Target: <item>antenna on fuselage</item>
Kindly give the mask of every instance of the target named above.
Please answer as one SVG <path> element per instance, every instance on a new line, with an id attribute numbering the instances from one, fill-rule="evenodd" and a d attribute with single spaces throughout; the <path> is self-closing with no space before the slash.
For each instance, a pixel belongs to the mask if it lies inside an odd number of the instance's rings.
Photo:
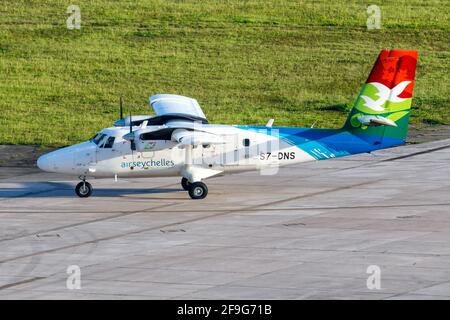
<path id="1" fill-rule="evenodd" d="M 121 95 L 120 97 L 120 118 L 122 121 L 123 117 L 123 99 Z"/>
<path id="2" fill-rule="evenodd" d="M 130 110 L 129 121 L 129 128 L 130 144 L 132 161 L 134 161 L 134 150 L 136 150 L 135 139 L 133 130 L 132 125 L 133 127 L 132 120 L 132 115 Z M 134 166 L 131 166 L 130 169 L 133 170 L 134 168 Z"/>
<path id="3" fill-rule="evenodd" d="M 132 126 L 133 126 L 132 119 L 132 115 L 130 111 L 129 122 L 129 134 L 131 138 L 130 142 L 132 154 L 133 154 L 133 150 L 137 149 L 136 148 L 135 141 L 135 139 Z"/>

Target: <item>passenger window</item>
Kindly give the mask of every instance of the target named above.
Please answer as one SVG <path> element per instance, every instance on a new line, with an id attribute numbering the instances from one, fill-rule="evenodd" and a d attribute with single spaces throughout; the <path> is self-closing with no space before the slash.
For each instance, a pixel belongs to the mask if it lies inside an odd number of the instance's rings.
<path id="1" fill-rule="evenodd" d="M 112 148 L 115 140 L 115 137 L 110 136 L 109 138 L 108 136 L 108 138 L 103 146 L 103 148 Z"/>
<path id="2" fill-rule="evenodd" d="M 250 145 L 250 139 L 246 138 L 247 139 L 243 139 L 243 144 L 245 147 L 249 147 Z"/>

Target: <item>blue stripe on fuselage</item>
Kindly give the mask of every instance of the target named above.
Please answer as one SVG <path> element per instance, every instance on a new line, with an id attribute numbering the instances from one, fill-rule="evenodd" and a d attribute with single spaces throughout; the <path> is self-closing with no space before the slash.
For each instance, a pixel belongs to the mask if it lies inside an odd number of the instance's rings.
<path id="1" fill-rule="evenodd" d="M 269 128 L 262 126 L 235 126 L 240 129 L 254 131 L 277 137 L 303 150 L 318 160 L 320 160 L 367 152 L 391 147 L 403 144 L 404 140 L 391 138 L 384 136 L 378 136 L 359 134 L 353 134 L 348 131 L 340 129 L 293 128 L 291 127 L 277 127 Z"/>

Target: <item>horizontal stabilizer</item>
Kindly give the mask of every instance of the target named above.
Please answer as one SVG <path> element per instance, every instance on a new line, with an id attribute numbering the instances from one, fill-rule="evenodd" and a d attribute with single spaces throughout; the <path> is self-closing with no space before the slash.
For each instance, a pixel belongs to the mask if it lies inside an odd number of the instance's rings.
<path id="1" fill-rule="evenodd" d="M 397 127 L 397 124 L 393 121 L 384 117 L 380 116 L 373 116 L 365 115 L 357 118 L 361 123 L 364 126 L 379 126 L 384 125 L 393 127 Z"/>

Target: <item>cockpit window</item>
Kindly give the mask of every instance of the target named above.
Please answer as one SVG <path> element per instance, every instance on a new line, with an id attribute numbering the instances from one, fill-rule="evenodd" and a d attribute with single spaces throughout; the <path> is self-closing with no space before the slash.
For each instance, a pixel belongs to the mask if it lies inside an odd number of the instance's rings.
<path id="1" fill-rule="evenodd" d="M 102 147 L 105 148 L 112 148 L 115 140 L 115 137 L 110 136 L 110 138 L 109 136 L 105 143 Z"/>
<path id="2" fill-rule="evenodd" d="M 90 140 L 93 142 L 97 145 L 99 145 L 99 144 L 103 139 L 106 135 L 107 134 L 102 134 L 101 133 L 97 134 L 93 139 Z"/>

